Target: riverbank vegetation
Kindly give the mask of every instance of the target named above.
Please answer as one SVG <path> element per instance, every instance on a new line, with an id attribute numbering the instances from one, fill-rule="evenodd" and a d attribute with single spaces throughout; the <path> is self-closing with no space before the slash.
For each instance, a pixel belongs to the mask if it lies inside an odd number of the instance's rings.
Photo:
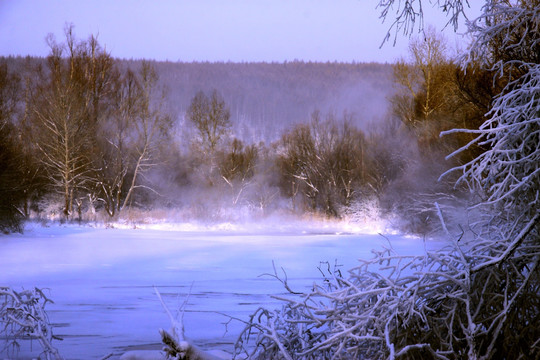
<path id="1" fill-rule="evenodd" d="M 87 41 L 76 38 L 73 26 L 67 26 L 61 43 L 49 36 L 50 55 L 46 58 L 2 58 L 0 68 L 2 96 L 1 129 L 2 193 L 3 231 L 19 230 L 24 219 L 53 219 L 63 221 L 109 221 L 139 213 L 175 213 L 181 222 L 196 219 L 207 221 L 232 220 L 239 217 L 263 217 L 276 211 L 295 216 L 306 214 L 336 218 L 358 218 L 369 203 L 383 214 L 395 214 L 405 219 L 395 226 L 422 233 L 432 230 L 435 211 L 432 200 L 439 195 L 441 204 L 451 206 L 466 200 L 448 179 L 437 181 L 439 174 L 485 150 L 479 145 L 448 161 L 443 158 L 449 151 L 470 141 L 469 133 L 440 139 L 438 133 L 457 127 L 475 128 L 482 123 L 493 88 L 487 71 L 481 70 L 468 77 L 450 56 L 444 39 L 433 30 L 428 35 L 429 43 L 417 38 L 410 44 L 410 56 L 392 65 L 293 62 L 280 64 L 174 63 L 114 59 L 92 35 Z"/>

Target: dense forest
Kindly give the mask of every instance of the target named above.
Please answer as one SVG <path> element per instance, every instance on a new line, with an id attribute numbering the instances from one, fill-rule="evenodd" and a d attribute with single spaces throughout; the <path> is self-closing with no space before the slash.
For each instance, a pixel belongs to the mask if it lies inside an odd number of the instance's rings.
<path id="1" fill-rule="evenodd" d="M 408 214 L 400 225 L 417 232 L 427 231 L 434 216 L 433 197 L 442 195 L 452 207 L 464 199 L 448 179 L 438 180 L 439 174 L 471 156 L 472 150 L 450 161 L 443 160 L 450 150 L 470 140 L 467 135 L 438 138 L 441 131 L 459 127 L 474 128 L 481 124 L 495 88 L 487 71 L 478 71 L 470 77 L 448 57 L 444 39 L 433 31 L 427 40 L 412 41 L 410 57 L 394 64 L 303 63 L 179 63 L 114 59 L 93 36 L 86 40 L 77 39 L 69 26 L 61 43 L 49 36 L 50 55 L 46 58 L 2 58 L 0 63 L 2 174 L 3 230 L 20 229 L 21 220 L 32 218 L 89 221 L 106 221 L 120 217 L 173 216 L 178 220 L 230 221 L 252 216 L 262 217 L 277 211 L 288 214 L 318 214 L 329 217 L 361 219 L 369 203 L 383 214 Z"/>

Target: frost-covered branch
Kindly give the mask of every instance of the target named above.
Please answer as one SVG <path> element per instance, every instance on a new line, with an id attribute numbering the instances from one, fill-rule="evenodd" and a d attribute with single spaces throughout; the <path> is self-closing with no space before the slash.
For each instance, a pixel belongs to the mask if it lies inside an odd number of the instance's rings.
<path id="1" fill-rule="evenodd" d="M 486 0 L 479 17 L 468 23 L 468 31 L 472 36 L 473 41 L 463 60 L 467 62 L 481 61 L 492 65 L 493 69 L 498 71 L 500 76 L 507 75 L 506 71 L 517 65 L 528 63 L 532 64 L 536 61 L 531 61 L 540 46 L 540 5 L 534 1 L 500 1 Z"/>
<path id="2" fill-rule="evenodd" d="M 184 327 L 183 318 L 185 309 L 189 296 L 184 302 L 181 309 L 181 317 L 178 321 L 172 314 L 165 303 L 160 293 L 156 287 L 154 287 L 155 292 L 160 302 L 168 316 L 171 323 L 171 330 L 170 332 L 160 329 L 160 333 L 163 345 L 164 345 L 163 350 L 167 359 L 207 360 L 217 360 L 218 358 L 205 352 L 186 339 L 184 331 Z M 128 359 L 140 359 L 135 351 L 124 354 L 123 358 Z"/>
<path id="3" fill-rule="evenodd" d="M 540 327 L 536 319 L 540 306 L 537 286 L 540 275 L 537 270 L 540 252 L 535 253 L 532 266 L 528 267 L 529 260 L 519 251 L 506 253 L 504 245 L 497 247 L 497 241 L 480 236 L 467 240 L 461 236 L 447 247 L 421 256 L 400 256 L 390 249 L 375 251 L 373 259 L 363 260 L 345 276 L 334 270 L 326 273 L 321 285 L 314 284 L 312 291 L 299 294 L 289 292 L 289 297 L 275 297 L 284 303 L 281 309 L 271 311 L 262 307 L 252 314 L 236 345 L 236 354 L 256 359 L 314 359 L 318 358 L 339 359 L 392 359 L 400 357 L 427 357 L 443 359 L 463 358 L 488 359 L 500 353 L 522 354 L 529 356 L 540 353 L 540 348 L 533 346 L 535 337 L 540 335 Z M 496 262 L 503 255 L 504 262 Z"/>
<path id="4" fill-rule="evenodd" d="M 0 334 L 4 335 L 6 339 L 5 349 L 16 353 L 20 347 L 19 340 L 37 340 L 40 344 L 43 350 L 42 354 L 45 359 L 63 359 L 56 348 L 52 344 L 54 337 L 48 317 L 44 309 L 46 304 L 52 301 L 46 297 L 42 290 L 35 288 L 31 290 L 25 290 L 17 292 L 10 288 L 6 287 L 0 287 Z"/>
<path id="5" fill-rule="evenodd" d="M 447 171 L 443 176 L 452 171 L 461 171 L 462 175 L 457 183 L 467 183 L 475 188 L 482 189 L 486 197 L 482 205 L 498 205 L 503 211 L 513 211 L 514 207 L 534 212 L 539 207 L 540 190 L 538 186 L 540 178 L 540 64 L 529 67 L 528 73 L 507 85 L 507 92 L 501 94 L 494 99 L 492 108 L 488 114 L 488 120 L 476 131 L 479 135 L 473 142 L 489 149 L 465 165 Z M 472 142 L 448 156 L 451 157 L 468 148 Z M 444 135 L 461 130 L 453 130 L 440 134 Z"/>

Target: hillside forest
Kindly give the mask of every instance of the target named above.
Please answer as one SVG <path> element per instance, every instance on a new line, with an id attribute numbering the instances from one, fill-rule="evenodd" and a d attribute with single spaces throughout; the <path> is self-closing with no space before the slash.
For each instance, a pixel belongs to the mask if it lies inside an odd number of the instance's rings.
<path id="1" fill-rule="evenodd" d="M 396 225 L 423 234 L 434 227 L 434 198 L 444 207 L 468 202 L 466 189 L 455 187 L 451 176 L 439 179 L 441 172 L 472 159 L 485 150 L 480 146 L 472 147 L 447 161 L 444 156 L 470 141 L 473 135 L 462 133 L 439 137 L 441 131 L 457 128 L 474 129 L 483 123 L 492 98 L 503 86 L 493 81 L 493 74 L 480 68 L 468 72 L 454 62 L 444 38 L 432 28 L 425 37 L 411 40 L 408 56 L 391 64 L 361 63 L 181 63 L 115 59 L 94 36 L 84 40 L 76 38 L 73 26 L 67 26 L 64 39 L 46 38 L 51 51 L 47 58 L 9 57 L 0 59 L 0 215 L 2 231 L 19 230 L 26 219 L 55 219 L 63 221 L 102 221 L 167 217 L 182 221 L 230 221 L 268 216 L 273 213 L 359 219 L 371 208 L 400 219 Z"/>

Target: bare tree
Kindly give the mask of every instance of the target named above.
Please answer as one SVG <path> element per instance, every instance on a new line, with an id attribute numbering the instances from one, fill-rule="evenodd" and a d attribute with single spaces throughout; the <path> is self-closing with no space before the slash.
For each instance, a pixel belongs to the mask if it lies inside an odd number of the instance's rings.
<path id="1" fill-rule="evenodd" d="M 255 173 L 255 167 L 257 160 L 258 151 L 254 145 L 246 146 L 238 139 L 234 139 L 231 143 L 229 148 L 220 154 L 219 167 L 222 178 L 229 187 L 233 193 L 233 205 L 237 204 L 241 198 L 242 194 L 249 185 Z"/>
<path id="2" fill-rule="evenodd" d="M 201 91 L 197 93 L 193 99 L 187 112 L 187 117 L 195 127 L 197 131 L 198 140 L 203 151 L 210 153 L 214 153 L 219 144 L 224 138 L 230 126 L 230 112 L 223 99 L 215 89 L 209 97 Z"/>
<path id="3" fill-rule="evenodd" d="M 282 191 L 292 199 L 294 207 L 297 194 L 300 194 L 308 199 L 314 198 L 318 190 L 313 182 L 317 176 L 316 155 L 316 148 L 308 125 L 303 124 L 297 126 L 291 131 L 282 137 L 283 150 L 279 152 L 278 162 L 283 177 L 282 186 Z"/>
<path id="4" fill-rule="evenodd" d="M 230 111 L 221 95 L 215 89 L 209 97 L 204 92 L 199 91 L 192 100 L 186 114 L 188 119 L 195 129 L 195 136 L 191 143 L 191 149 L 193 156 L 195 173 L 207 182 L 211 187 L 222 180 L 218 170 L 217 158 L 220 147 L 224 146 L 230 127 Z"/>
<path id="5" fill-rule="evenodd" d="M 116 66 L 114 59 L 101 46 L 93 35 L 86 41 L 78 41 L 73 32 L 73 26 L 68 25 L 65 30 L 65 43 L 58 44 L 52 36 L 47 39 L 51 50 L 45 71 L 39 65 L 33 74 L 38 80 L 34 82 L 29 78 L 25 94 L 26 108 L 20 132 L 29 140 L 24 153 L 37 154 L 38 162 L 51 189 L 63 198 L 62 211 L 65 217 L 72 216 L 75 205 L 80 220 L 84 201 L 88 201 L 90 210 L 95 212 L 94 203 L 99 200 L 103 201 L 108 215 L 113 216 L 132 202 L 135 190 L 139 188 L 152 189 L 142 178 L 148 169 L 159 162 L 158 155 L 171 124 L 171 118 L 163 111 L 164 91 L 158 88 L 158 78 L 152 64 L 143 61 L 139 74 L 128 69 L 124 72 Z"/>
<path id="6" fill-rule="evenodd" d="M 457 102 L 457 88 L 454 77 L 456 67 L 449 58 L 445 38 L 431 26 L 421 37 L 416 37 L 410 42 L 409 49 L 410 58 L 407 62 L 404 58 L 393 65 L 396 93 L 391 99 L 394 114 L 415 134 L 418 139 L 419 146 L 432 152 L 443 144 L 438 135 L 443 130 L 448 130 L 456 117 L 456 110 L 462 105 Z"/>
<path id="7" fill-rule="evenodd" d="M 37 90 L 33 94 L 30 118 L 33 139 L 38 150 L 40 162 L 45 171 L 52 189 L 63 197 L 63 214 L 67 217 L 72 214 L 74 201 L 80 192 L 84 194 L 91 191 L 93 162 L 96 141 L 95 136 L 98 123 L 105 114 L 104 103 L 109 90 L 112 65 L 111 56 L 98 46 L 97 40 L 92 36 L 88 42 L 76 41 L 72 25 L 65 28 L 66 44 L 58 44 L 52 36 L 47 37 L 51 52 L 47 59 L 48 72 L 38 71 L 39 83 Z"/>
<path id="8" fill-rule="evenodd" d="M 47 173 L 47 177 L 53 189 L 62 195 L 64 199 L 63 212 L 66 217 L 70 215 L 72 211 L 74 192 L 89 181 L 89 171 L 91 167 L 91 160 L 89 156 L 90 144 L 88 123 L 86 121 L 85 99 L 80 97 L 78 84 L 72 80 L 77 76 L 75 65 L 76 49 L 69 32 L 68 34 L 69 52 L 67 61 L 63 57 L 63 50 L 61 46 L 51 42 L 50 44 L 52 52 L 48 59 L 49 69 L 51 73 L 50 80 L 39 92 L 37 102 L 34 106 L 35 125 L 37 145 L 40 152 L 40 160 Z"/>
<path id="9" fill-rule="evenodd" d="M 348 206 L 360 188 L 365 185 L 366 177 L 367 160 L 364 154 L 365 141 L 363 133 L 350 124 L 346 115 L 342 121 L 336 120 L 331 114 L 323 121 L 319 112 L 314 112 L 310 123 L 298 125 L 282 137 L 282 148 L 279 154 L 278 161 L 281 171 L 283 192 L 294 200 L 295 195 L 300 193 L 310 210 L 321 210 L 326 214 L 332 216 L 340 216 L 340 206 Z"/>
<path id="10" fill-rule="evenodd" d="M 140 107 L 139 112 L 131 122 L 134 139 L 132 152 L 133 160 L 131 171 L 131 180 L 128 185 L 127 192 L 120 209 L 121 210 L 130 204 L 134 191 L 138 188 L 143 188 L 151 190 L 153 189 L 139 180 L 147 170 L 159 163 L 158 154 L 163 139 L 167 138 L 171 125 L 171 118 L 163 109 L 163 103 L 165 96 L 164 91 L 159 92 L 157 85 L 158 78 L 154 68 L 149 62 L 143 61 L 139 74 L 140 92 L 140 97 L 136 101 L 140 102 Z M 129 98 L 125 101 L 131 101 Z"/>
<path id="11" fill-rule="evenodd" d="M 120 211 L 122 203 L 125 197 L 124 193 L 128 176 L 132 175 L 132 153 L 134 125 L 142 111 L 142 90 L 137 75 L 129 69 L 118 79 L 112 99 L 113 109 L 109 120 L 101 125 L 99 134 L 101 155 L 98 159 L 99 163 L 99 170 L 96 175 L 101 199 L 104 203 L 106 212 L 112 217 Z"/>

